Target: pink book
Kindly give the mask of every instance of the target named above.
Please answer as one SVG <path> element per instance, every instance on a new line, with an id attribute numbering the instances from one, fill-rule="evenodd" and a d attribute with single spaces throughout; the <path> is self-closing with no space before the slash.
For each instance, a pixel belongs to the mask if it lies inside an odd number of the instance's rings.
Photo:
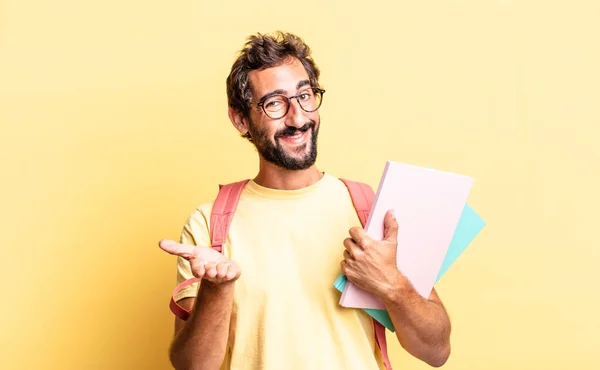
<path id="1" fill-rule="evenodd" d="M 473 179 L 464 175 L 457 174 L 395 162 L 387 161 L 365 229 L 370 236 L 378 241 L 383 239 L 383 221 L 385 214 L 389 209 L 393 209 L 399 225 L 396 262 L 399 270 L 406 276 L 418 293 L 424 297 L 428 297 L 435 283 L 473 183 Z M 382 301 L 378 296 L 357 287 L 348 281 L 345 286 L 340 301 L 340 305 L 346 307 L 376 309 L 385 309 Z"/>

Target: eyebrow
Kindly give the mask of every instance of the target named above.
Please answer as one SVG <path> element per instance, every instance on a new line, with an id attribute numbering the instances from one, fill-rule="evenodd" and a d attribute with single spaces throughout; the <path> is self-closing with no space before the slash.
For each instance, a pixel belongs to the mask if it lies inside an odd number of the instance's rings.
<path id="1" fill-rule="evenodd" d="M 277 89 L 277 90 L 272 91 L 262 96 L 259 100 L 259 102 L 261 102 L 274 95 L 286 95 L 286 91 L 285 91 L 281 89 Z M 309 80 L 303 80 L 298 82 L 296 88 L 297 90 L 307 85 L 311 85 Z"/>
<path id="2" fill-rule="evenodd" d="M 297 90 L 300 89 L 302 87 L 310 84 L 310 81 L 308 80 L 303 80 L 299 82 L 298 83 L 296 88 Z"/>

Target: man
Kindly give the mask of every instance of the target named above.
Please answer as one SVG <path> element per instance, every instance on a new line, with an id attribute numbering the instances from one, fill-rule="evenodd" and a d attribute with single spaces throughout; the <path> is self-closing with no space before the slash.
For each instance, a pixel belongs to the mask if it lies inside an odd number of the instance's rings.
<path id="1" fill-rule="evenodd" d="M 375 343 L 372 319 L 362 310 L 339 307 L 339 294 L 331 284 L 341 272 L 354 284 L 381 297 L 395 326 L 398 340 L 409 353 L 433 366 L 442 366 L 449 356 L 450 321 L 435 290 L 424 300 L 395 266 L 397 224 L 391 212 L 385 218 L 385 241 L 371 240 L 362 229 L 347 189 L 339 179 L 316 169 L 317 140 L 320 124 L 319 110 L 324 92 L 319 85 L 319 71 L 303 41 L 294 35 L 280 33 L 274 36 L 260 34 L 251 36 L 232 68 L 227 81 L 230 120 L 241 135 L 253 143 L 259 155 L 259 172 L 243 190 L 222 254 L 210 249 L 209 222 L 212 202 L 202 205 L 191 214 L 184 227 L 180 243 L 165 239 L 158 244 L 163 250 L 178 256 L 178 280 L 182 281 L 194 277 L 202 278 L 201 284 L 183 290 L 175 297 L 179 304 L 192 312 L 186 321 L 176 318 L 175 334 L 170 353 L 171 363 L 178 369 L 361 369 L 383 369 L 381 354 Z"/>

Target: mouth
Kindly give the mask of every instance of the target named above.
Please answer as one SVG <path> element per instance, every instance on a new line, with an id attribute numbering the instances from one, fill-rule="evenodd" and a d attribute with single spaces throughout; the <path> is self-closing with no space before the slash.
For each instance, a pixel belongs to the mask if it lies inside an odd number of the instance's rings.
<path id="1" fill-rule="evenodd" d="M 310 134 L 314 129 L 314 122 L 309 122 L 301 127 L 297 128 L 292 127 L 288 127 L 277 135 L 276 136 L 277 139 L 282 141 L 287 144 L 297 146 L 305 143 L 310 139 Z"/>
<path id="2" fill-rule="evenodd" d="M 303 130 L 305 131 L 297 130 L 294 134 L 288 135 L 290 134 L 282 135 L 278 138 L 284 142 L 288 144 L 294 145 L 298 145 L 302 144 L 306 142 L 309 136 L 310 129 L 307 130 Z"/>

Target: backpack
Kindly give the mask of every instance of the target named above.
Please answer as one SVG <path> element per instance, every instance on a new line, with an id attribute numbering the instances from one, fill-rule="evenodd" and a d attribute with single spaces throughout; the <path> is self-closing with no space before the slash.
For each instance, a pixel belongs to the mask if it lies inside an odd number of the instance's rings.
<path id="1" fill-rule="evenodd" d="M 244 180 L 226 185 L 219 185 L 219 191 L 212 208 L 210 220 L 210 231 L 212 243 L 211 247 L 222 254 L 222 246 L 225 242 L 229 228 L 241 194 L 244 187 L 249 180 Z M 353 205 L 364 228 L 375 196 L 372 188 L 368 185 L 363 183 L 344 179 L 340 179 L 346 186 L 352 199 Z M 392 370 L 387 351 L 386 335 L 385 327 L 373 318 L 375 340 L 381 352 L 386 370 Z M 172 294 L 169 306 L 174 315 L 185 321 L 191 313 L 176 303 L 174 299 L 174 295 L 185 287 L 201 280 L 198 278 L 192 278 L 183 282 L 176 287 Z"/>

